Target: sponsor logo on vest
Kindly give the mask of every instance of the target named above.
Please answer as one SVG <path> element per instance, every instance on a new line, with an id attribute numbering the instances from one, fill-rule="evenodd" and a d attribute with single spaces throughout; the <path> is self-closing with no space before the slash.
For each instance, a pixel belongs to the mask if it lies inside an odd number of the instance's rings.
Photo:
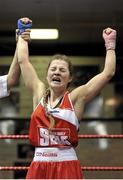
<path id="1" fill-rule="evenodd" d="M 46 152 L 41 153 L 43 152 L 36 152 L 36 156 L 49 157 L 57 157 L 58 156 L 57 153 L 56 153 L 48 152 L 50 153 Z"/>
<path id="2" fill-rule="evenodd" d="M 52 129 L 52 131 L 44 128 L 40 128 L 39 130 L 40 134 L 40 145 L 43 146 L 47 146 L 52 145 L 50 146 L 55 145 L 71 145 L 69 141 L 69 129 Z"/>

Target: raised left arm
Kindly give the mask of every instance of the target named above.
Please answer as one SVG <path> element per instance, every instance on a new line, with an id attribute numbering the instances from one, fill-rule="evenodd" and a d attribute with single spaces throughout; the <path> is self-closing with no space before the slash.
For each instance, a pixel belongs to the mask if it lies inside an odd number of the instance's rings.
<path id="1" fill-rule="evenodd" d="M 107 50 L 106 54 L 106 58 L 104 68 L 102 72 L 94 77 L 86 84 L 85 85 L 86 91 L 86 95 L 85 102 L 88 102 L 89 101 L 98 94 L 109 81 L 114 75 L 115 73 L 116 62 L 116 58 L 115 51 L 113 50 Z"/>
<path id="2" fill-rule="evenodd" d="M 105 42 L 106 50 L 106 56 L 104 68 L 102 72 L 93 78 L 85 85 L 87 89 L 87 93 L 86 102 L 87 102 L 97 95 L 109 81 L 114 75 L 115 74 L 116 64 L 116 56 L 115 52 L 116 40 L 116 31 L 110 28 L 106 28 L 108 29 L 103 30 L 103 37 Z"/>
<path id="3" fill-rule="evenodd" d="M 103 71 L 94 77 L 84 85 L 81 86 L 77 88 L 71 93 L 73 98 L 73 102 L 74 100 L 76 104 L 79 100 L 79 102 L 83 101 L 82 102 L 86 103 L 96 96 L 103 88 L 114 75 L 115 74 L 116 62 L 115 48 L 116 38 L 116 31 L 110 28 L 108 28 L 103 31 L 103 37 L 105 41 L 106 50 L 106 54 L 105 63 Z"/>

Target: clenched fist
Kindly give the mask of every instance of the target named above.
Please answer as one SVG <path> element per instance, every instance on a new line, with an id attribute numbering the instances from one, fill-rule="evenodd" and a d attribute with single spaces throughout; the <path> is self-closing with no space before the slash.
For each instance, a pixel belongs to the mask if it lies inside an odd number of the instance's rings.
<path id="1" fill-rule="evenodd" d="M 110 50 L 115 50 L 116 44 L 116 33 L 117 35 L 116 30 L 109 28 L 107 28 L 103 30 L 103 38 L 105 42 L 105 44 L 106 50 L 112 49 Z"/>

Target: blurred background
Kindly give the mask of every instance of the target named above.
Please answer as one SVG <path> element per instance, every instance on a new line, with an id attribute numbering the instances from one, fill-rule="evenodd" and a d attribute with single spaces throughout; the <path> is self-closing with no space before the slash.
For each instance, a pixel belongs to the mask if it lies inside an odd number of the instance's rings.
<path id="1" fill-rule="evenodd" d="M 116 74 L 103 90 L 103 91 L 88 104 L 85 109 L 84 116 L 80 124 L 80 134 L 123 134 L 123 80 L 122 76 L 123 68 L 123 15 L 123 0 L 106 0 L 52 0 L 23 0 L 19 1 L 15 0 L 0 0 L 0 75 L 7 74 L 13 57 L 16 44 L 15 37 L 15 30 L 17 27 L 17 20 L 22 17 L 29 17 L 33 22 L 33 28 L 49 29 L 53 28 L 58 29 L 59 35 L 58 39 L 47 40 L 43 39 L 37 40 L 32 40 L 29 45 L 30 53 L 30 60 L 34 66 L 38 74 L 45 83 L 46 81 L 46 68 L 51 56 L 57 53 L 65 54 L 69 56 L 74 66 L 74 78 L 71 87 L 73 88 L 85 83 L 91 78 L 102 70 L 104 63 L 106 51 L 105 50 L 104 41 L 102 38 L 102 31 L 107 27 L 111 27 L 117 30 L 117 44 L 116 48 L 117 62 Z M 0 99 L 0 134 L 28 134 L 28 130 L 30 118 L 32 111 L 32 95 L 27 90 L 24 85 L 22 77 L 21 77 L 17 85 L 12 89 L 9 97 Z M 77 148 L 77 153 L 82 166 L 123 166 L 123 155 L 122 157 L 123 145 L 123 139 L 81 139 Z M 33 156 L 34 148 L 30 146 L 28 140 L 0 140 L 0 166 L 25 166 L 29 164 Z M 84 173 L 85 179 L 123 179 L 123 171 L 86 171 Z M 25 178 L 26 171 L 0 171 L 0 179 L 16 178 L 15 179 Z"/>

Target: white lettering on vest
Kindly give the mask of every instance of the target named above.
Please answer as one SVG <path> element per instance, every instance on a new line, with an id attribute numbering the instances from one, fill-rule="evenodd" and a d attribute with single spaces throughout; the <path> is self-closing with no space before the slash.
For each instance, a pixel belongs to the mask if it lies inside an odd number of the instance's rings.
<path id="1" fill-rule="evenodd" d="M 69 129 L 60 129 L 62 130 L 58 129 L 53 129 L 49 131 L 49 130 L 44 128 L 40 128 L 39 133 L 40 131 L 40 145 L 42 146 L 57 145 L 71 145 L 69 141 L 68 142 L 69 136 Z"/>

